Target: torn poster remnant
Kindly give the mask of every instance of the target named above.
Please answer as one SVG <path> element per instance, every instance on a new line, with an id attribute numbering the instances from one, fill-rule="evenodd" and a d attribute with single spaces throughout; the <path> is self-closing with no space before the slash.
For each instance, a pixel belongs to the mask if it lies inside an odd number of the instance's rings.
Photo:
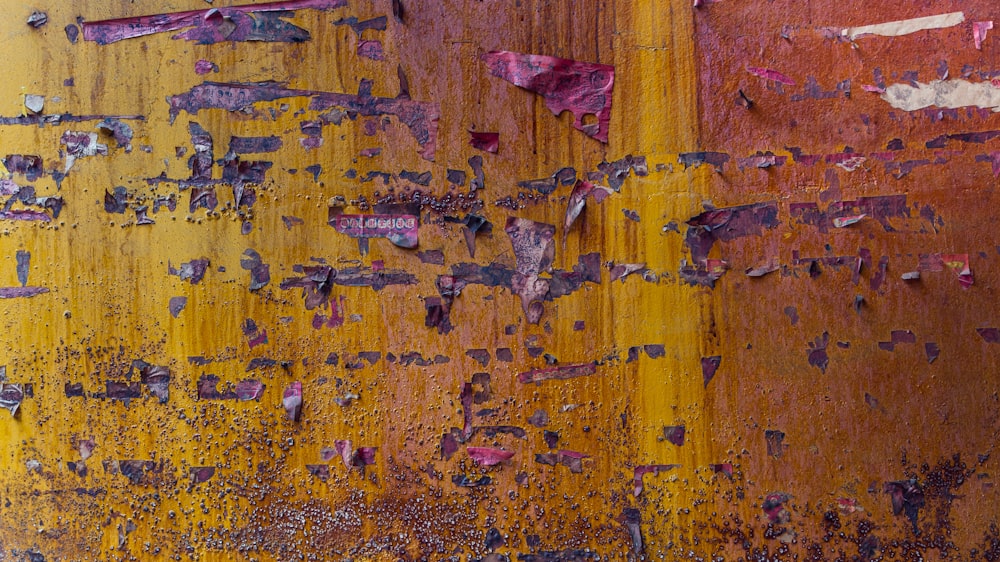
<path id="1" fill-rule="evenodd" d="M 303 401 L 302 394 L 302 384 L 298 381 L 294 381 L 289 384 L 284 391 L 283 396 L 282 405 L 286 412 L 286 419 L 294 422 L 299 420 Z"/>
<path id="2" fill-rule="evenodd" d="M 203 109 L 224 109 L 230 111 L 239 111 L 256 103 L 294 97 L 311 97 L 309 109 L 315 111 L 338 109 L 350 116 L 359 115 L 367 117 L 393 115 L 409 128 L 411 134 L 421 147 L 421 155 L 424 159 L 433 161 L 437 136 L 437 128 L 440 111 L 438 104 L 411 100 L 406 92 L 395 98 L 372 97 L 372 82 L 364 78 L 360 83 L 358 95 L 309 90 L 289 89 L 286 84 L 272 81 L 244 83 L 229 83 L 207 82 L 195 86 L 187 93 L 170 96 L 168 100 L 170 107 L 169 115 L 171 123 L 182 110 L 192 115 Z M 324 120 L 324 114 L 319 117 Z"/>
<path id="3" fill-rule="evenodd" d="M 143 16 L 88 22 L 82 22 L 83 38 L 104 45 L 126 39 L 189 28 L 194 28 L 174 36 L 173 39 L 184 39 L 204 44 L 209 44 L 225 41 L 301 42 L 310 39 L 308 31 L 279 19 L 293 10 L 306 9 L 328 10 L 348 5 L 346 0 L 284 0 L 269 3 L 253 4 Z"/>
<path id="4" fill-rule="evenodd" d="M 909 83 L 899 83 L 888 85 L 880 97 L 894 108 L 907 111 L 915 111 L 931 107 L 952 109 L 966 107 L 976 107 L 1000 112 L 1000 90 L 991 81 L 973 82 L 961 79 L 950 79 L 948 80 L 934 80 L 928 83 L 915 82 Z"/>
<path id="5" fill-rule="evenodd" d="M 355 238 L 387 238 L 392 244 L 404 248 L 411 249 L 418 247 L 418 233 L 419 219 L 416 215 L 402 214 L 341 214 L 339 207 L 330 207 L 330 215 L 327 222 L 339 232 Z"/>
<path id="6" fill-rule="evenodd" d="M 563 235 L 566 236 L 570 228 L 585 207 L 587 197 L 592 196 L 597 203 L 601 203 L 608 195 L 612 193 L 611 189 L 595 185 L 587 181 L 581 180 L 577 180 L 569 199 L 565 213 Z"/>
<path id="7" fill-rule="evenodd" d="M 969 263 L 969 258 L 968 254 L 920 254 L 917 272 L 926 271 L 934 272 L 943 271 L 946 267 L 951 270 L 957 275 L 960 285 L 966 289 L 972 286 L 974 282 L 974 278 Z"/>
<path id="8" fill-rule="evenodd" d="M 860 36 L 869 35 L 875 35 L 889 37 L 906 35 L 920 31 L 932 29 L 940 29 L 955 26 L 965 21 L 964 12 L 949 13 L 903 20 L 846 28 L 841 31 L 842 36 L 852 41 Z"/>
<path id="9" fill-rule="evenodd" d="M 344 464 L 348 469 L 355 468 L 360 468 L 364 469 L 365 466 L 372 465 L 376 462 L 375 455 L 378 447 L 360 447 L 354 450 L 351 440 L 336 440 L 334 444 L 335 451 L 341 458 Z M 329 455 L 329 453 L 320 453 L 324 456 Z"/>
<path id="10" fill-rule="evenodd" d="M 493 51 L 483 55 L 482 59 L 493 75 L 504 79 L 514 84 L 543 96 L 547 107 L 557 116 L 567 109 L 574 115 L 574 127 L 599 141 L 607 143 L 615 70 L 613 66 L 540 55 L 524 54 L 506 51 Z M 596 115 L 597 123 L 585 124 L 584 119 L 586 115 Z"/>
<path id="11" fill-rule="evenodd" d="M 24 389 L 21 384 L 5 383 L 0 383 L 0 407 L 9 410 L 12 416 L 16 416 L 17 411 L 21 404 L 25 395 Z"/>
<path id="12" fill-rule="evenodd" d="M 795 81 L 782 73 L 768 68 L 752 67 L 747 67 L 748 72 L 754 75 L 786 85 L 795 85 Z"/>
<path id="13" fill-rule="evenodd" d="M 510 216 L 504 228 L 510 238 L 516 261 L 516 270 L 511 279 L 512 291 L 520 297 L 524 313 L 529 323 L 537 324 L 544 310 L 542 302 L 549 291 L 550 280 L 539 278 L 539 274 L 550 269 L 554 258 L 555 248 L 553 239 L 556 228 L 552 225 Z"/>
<path id="14" fill-rule="evenodd" d="M 108 145 L 97 143 L 98 133 L 65 131 L 60 139 L 60 143 L 66 147 L 66 161 L 64 173 L 69 171 L 77 158 L 82 157 L 98 155 L 108 155 Z"/>

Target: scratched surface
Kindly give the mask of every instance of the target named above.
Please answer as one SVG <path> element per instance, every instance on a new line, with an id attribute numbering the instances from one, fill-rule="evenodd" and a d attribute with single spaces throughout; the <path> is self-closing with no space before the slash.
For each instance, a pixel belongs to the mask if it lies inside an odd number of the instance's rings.
<path id="1" fill-rule="evenodd" d="M 1000 48 L 991 23 L 1000 13 L 990 2 L 482 1 L 308 0 L 238 4 L 188 0 L 3 4 L 2 35 L 8 62 L 0 89 L 0 319 L 0 560 L 509 560 L 543 562 L 598 560 L 1000 560 L 994 451 L 1000 411 L 1000 323 L 993 284 L 1000 282 L 996 179 L 1000 171 Z"/>

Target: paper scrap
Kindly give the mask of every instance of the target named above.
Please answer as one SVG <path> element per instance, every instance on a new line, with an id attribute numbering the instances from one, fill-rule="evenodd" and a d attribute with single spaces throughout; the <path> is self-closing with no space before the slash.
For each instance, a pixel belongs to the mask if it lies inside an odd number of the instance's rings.
<path id="1" fill-rule="evenodd" d="M 924 30 L 945 28 L 957 25 L 965 21 L 965 17 L 963 11 L 943 14 L 862 26 L 846 28 L 841 31 L 841 35 L 852 40 L 864 35 L 875 35 L 889 37 L 906 35 Z"/>
<path id="2" fill-rule="evenodd" d="M 926 83 L 914 82 L 915 86 L 907 83 L 900 83 L 889 85 L 880 97 L 894 108 L 909 111 L 914 111 L 930 107 L 948 108 L 975 107 L 1000 111 L 1000 88 L 995 87 L 991 82 L 971 82 L 960 79 L 936 80 Z"/>

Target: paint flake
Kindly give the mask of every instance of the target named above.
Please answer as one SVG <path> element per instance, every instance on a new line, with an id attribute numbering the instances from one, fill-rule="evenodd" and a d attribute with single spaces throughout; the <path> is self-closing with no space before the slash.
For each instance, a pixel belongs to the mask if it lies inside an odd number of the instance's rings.
<path id="1" fill-rule="evenodd" d="M 507 51 L 494 51 L 483 55 L 482 59 L 493 75 L 540 95 L 545 99 L 546 106 L 557 116 L 567 109 L 574 115 L 574 127 L 599 141 L 607 143 L 612 101 L 612 93 L 615 70 L 613 66 L 538 55 L 516 53 Z M 596 116 L 597 123 L 585 124 L 584 119 L 586 115 Z"/>
<path id="2" fill-rule="evenodd" d="M 562 465 L 568 467 L 571 473 L 583 473 L 583 466 L 582 462 L 584 458 L 589 458 L 589 455 L 571 450 L 559 450 L 561 451 L 550 453 L 539 453 L 535 455 L 535 462 L 542 464 L 551 466 Z"/>
<path id="3" fill-rule="evenodd" d="M 0 407 L 9 410 L 12 416 L 16 416 L 19 408 L 25 396 L 24 387 L 20 384 L 8 383 L 4 382 L 0 384 Z"/>
<path id="4" fill-rule="evenodd" d="M 499 132 L 487 132 L 469 131 L 470 138 L 469 142 L 470 146 L 476 149 L 494 154 L 498 153 L 499 147 Z"/>
<path id="5" fill-rule="evenodd" d="M 408 97 L 386 98 L 371 96 L 372 83 L 368 80 L 362 80 L 357 95 L 309 90 L 288 89 L 284 83 L 275 82 L 237 83 L 206 82 L 195 86 L 186 93 L 169 97 L 171 123 L 182 110 L 194 116 L 202 109 L 224 109 L 230 111 L 240 111 L 256 103 L 295 97 L 311 97 L 309 108 L 314 111 L 337 109 L 367 117 L 393 115 L 409 128 L 412 135 L 421 147 L 421 155 L 427 160 L 433 160 L 436 145 L 437 127 L 440 111 L 437 104 L 412 100 Z"/>
<path id="6" fill-rule="evenodd" d="M 701 358 L 701 366 L 703 377 L 703 386 L 707 389 L 708 384 L 714 377 L 721 363 L 721 356 L 712 356 L 710 357 L 705 357 Z"/>
<path id="7" fill-rule="evenodd" d="M 274 41 L 295 42 L 308 40 L 309 32 L 278 19 L 285 12 L 303 9 L 330 10 L 348 5 L 346 0 L 285 0 L 275 2 L 234 6 L 219 9 L 213 8 L 200 10 L 87 22 L 81 24 L 84 39 L 104 45 L 126 39 L 189 28 L 195 28 L 172 37 L 176 39 L 186 39 L 205 45 L 223 41 Z"/>
<path id="8" fill-rule="evenodd" d="M 108 146 L 97 142 L 98 137 L 97 133 L 65 131 L 60 139 L 60 144 L 65 145 L 65 157 L 66 161 L 64 173 L 69 171 L 77 158 L 99 155 L 108 155 Z"/>
<path id="9" fill-rule="evenodd" d="M 482 447 L 467 447 L 467 452 L 472 459 L 480 466 L 494 466 L 512 458 L 516 454 L 512 451 L 507 451 L 499 449 Z"/>
<path id="10" fill-rule="evenodd" d="M 596 373 L 596 363 L 586 363 L 553 367 L 528 371 L 524 372 L 518 374 L 518 381 L 522 383 L 536 383 L 547 380 L 563 380 L 583 376 L 591 375 Z"/>
<path id="11" fill-rule="evenodd" d="M 286 413 L 286 419 L 297 423 L 299 418 L 303 401 L 302 392 L 302 384 L 298 381 L 293 381 L 287 386 L 283 394 L 282 405 Z"/>
<path id="12" fill-rule="evenodd" d="M 661 472 L 665 472 L 681 466 L 677 464 L 655 464 L 653 465 L 640 465 L 635 467 L 633 471 L 633 493 L 635 497 L 640 496 L 644 488 L 643 477 L 647 474 L 657 475 Z"/>
<path id="13" fill-rule="evenodd" d="M 981 50 L 983 41 L 985 40 L 988 30 L 993 29 L 993 20 L 987 21 L 978 21 L 973 23 L 973 35 L 975 47 L 977 50 Z"/>

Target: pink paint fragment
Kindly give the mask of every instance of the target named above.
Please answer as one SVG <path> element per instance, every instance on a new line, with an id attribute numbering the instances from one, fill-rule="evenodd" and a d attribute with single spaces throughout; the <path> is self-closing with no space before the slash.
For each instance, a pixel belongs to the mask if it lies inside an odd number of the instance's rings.
<path id="1" fill-rule="evenodd" d="M 596 363 L 579 364 L 553 367 L 528 371 L 524 372 L 518 374 L 518 382 L 525 383 L 540 382 L 546 380 L 561 380 L 589 375 L 596 373 Z"/>
<path id="2" fill-rule="evenodd" d="M 469 145 L 476 149 L 492 153 L 498 153 L 499 143 L 499 132 L 483 132 L 469 131 L 470 137 Z"/>
<path id="3" fill-rule="evenodd" d="M 866 84 L 864 84 L 861 86 L 864 91 L 880 94 L 885 94 L 885 88 L 880 87 Z"/>
<path id="4" fill-rule="evenodd" d="M 246 14 L 269 12 L 276 12 L 306 9 L 328 10 L 348 5 L 346 0 L 285 0 L 275 2 L 234 6 L 218 9 L 212 8 L 208 9 L 115 19 L 81 23 L 84 39 L 103 45 L 126 39 L 182 29 L 190 27 L 209 28 L 218 32 L 226 39 L 240 28 L 233 20 L 241 16 L 245 26 L 252 27 L 252 18 L 245 18 Z M 178 37 L 204 41 L 201 33 L 194 37 Z"/>
<path id="5" fill-rule="evenodd" d="M 351 440 L 336 440 L 334 444 L 335 449 L 342 459 L 346 467 L 350 468 L 353 466 L 352 461 L 352 456 L 353 452 Z"/>
<path id="6" fill-rule="evenodd" d="M 286 412 L 286 418 L 291 421 L 298 421 L 301 411 L 302 401 L 302 386 L 300 381 L 294 381 L 289 384 L 284 391 L 282 405 Z"/>
<path id="7" fill-rule="evenodd" d="M 524 54 L 505 51 L 494 51 L 481 56 L 492 74 L 544 97 L 547 106 L 556 116 L 568 109 L 574 116 L 574 127 L 588 135 L 604 143 L 608 143 L 608 133 L 615 70 L 613 66 L 540 55 Z M 597 123 L 584 124 L 584 117 L 589 114 L 597 117 Z"/>
<path id="8" fill-rule="evenodd" d="M 235 389 L 236 398 L 241 401 L 259 400 L 263 394 L 264 386 L 261 381 L 253 379 L 249 379 L 238 382 Z"/>
<path id="9" fill-rule="evenodd" d="M 335 450 L 341 457 L 344 463 L 347 468 L 362 468 L 368 465 L 375 464 L 375 457 L 376 447 L 360 447 L 356 449 L 352 449 L 352 442 L 349 440 L 336 440 L 334 444 Z"/>
<path id="10" fill-rule="evenodd" d="M 638 497 L 642 492 L 644 488 L 643 480 L 643 476 L 650 473 L 657 475 L 660 471 L 665 472 L 681 466 L 677 464 L 657 464 L 653 465 L 642 465 L 634 467 L 634 476 L 633 480 L 634 490 L 634 496 Z"/>
<path id="11" fill-rule="evenodd" d="M 993 28 L 993 20 L 988 21 L 974 22 L 973 25 L 973 36 L 976 50 L 981 50 L 981 46 L 987 35 L 987 31 Z"/>
<path id="12" fill-rule="evenodd" d="M 372 60 L 381 61 L 385 60 L 385 58 L 382 43 L 378 40 L 359 40 L 357 48 L 357 54 L 362 57 L 368 58 Z"/>
<path id="13" fill-rule="evenodd" d="M 766 79 L 771 80 L 787 85 L 795 85 L 795 81 L 780 72 L 770 69 L 758 67 L 747 67 L 747 71 L 752 74 Z"/>
<path id="14" fill-rule="evenodd" d="M 499 449 L 480 447 L 467 447 L 467 451 L 470 457 L 478 464 L 484 466 L 493 466 L 509 459 L 513 457 L 515 453 L 512 451 L 507 451 Z"/>
<path id="15" fill-rule="evenodd" d="M 722 473 L 732 480 L 733 474 L 733 465 L 730 463 L 719 463 L 717 464 L 710 464 L 709 467 L 715 474 Z"/>
<path id="16" fill-rule="evenodd" d="M 267 331 L 265 330 L 261 330 L 256 332 L 251 336 L 247 337 L 248 345 L 251 349 L 259 345 L 268 344 Z"/>
<path id="17" fill-rule="evenodd" d="M 339 299 L 331 299 L 329 303 L 330 312 L 330 316 L 317 312 L 312 319 L 312 327 L 315 329 L 320 329 L 324 327 L 331 328 L 336 328 L 344 324 L 345 319 L 344 308 L 345 296 L 340 294 Z"/>
<path id="18" fill-rule="evenodd" d="M 215 64 L 205 59 L 201 59 L 196 62 L 195 66 L 195 70 L 196 74 L 201 75 L 207 74 L 214 71 L 217 72 L 218 68 Z"/>

